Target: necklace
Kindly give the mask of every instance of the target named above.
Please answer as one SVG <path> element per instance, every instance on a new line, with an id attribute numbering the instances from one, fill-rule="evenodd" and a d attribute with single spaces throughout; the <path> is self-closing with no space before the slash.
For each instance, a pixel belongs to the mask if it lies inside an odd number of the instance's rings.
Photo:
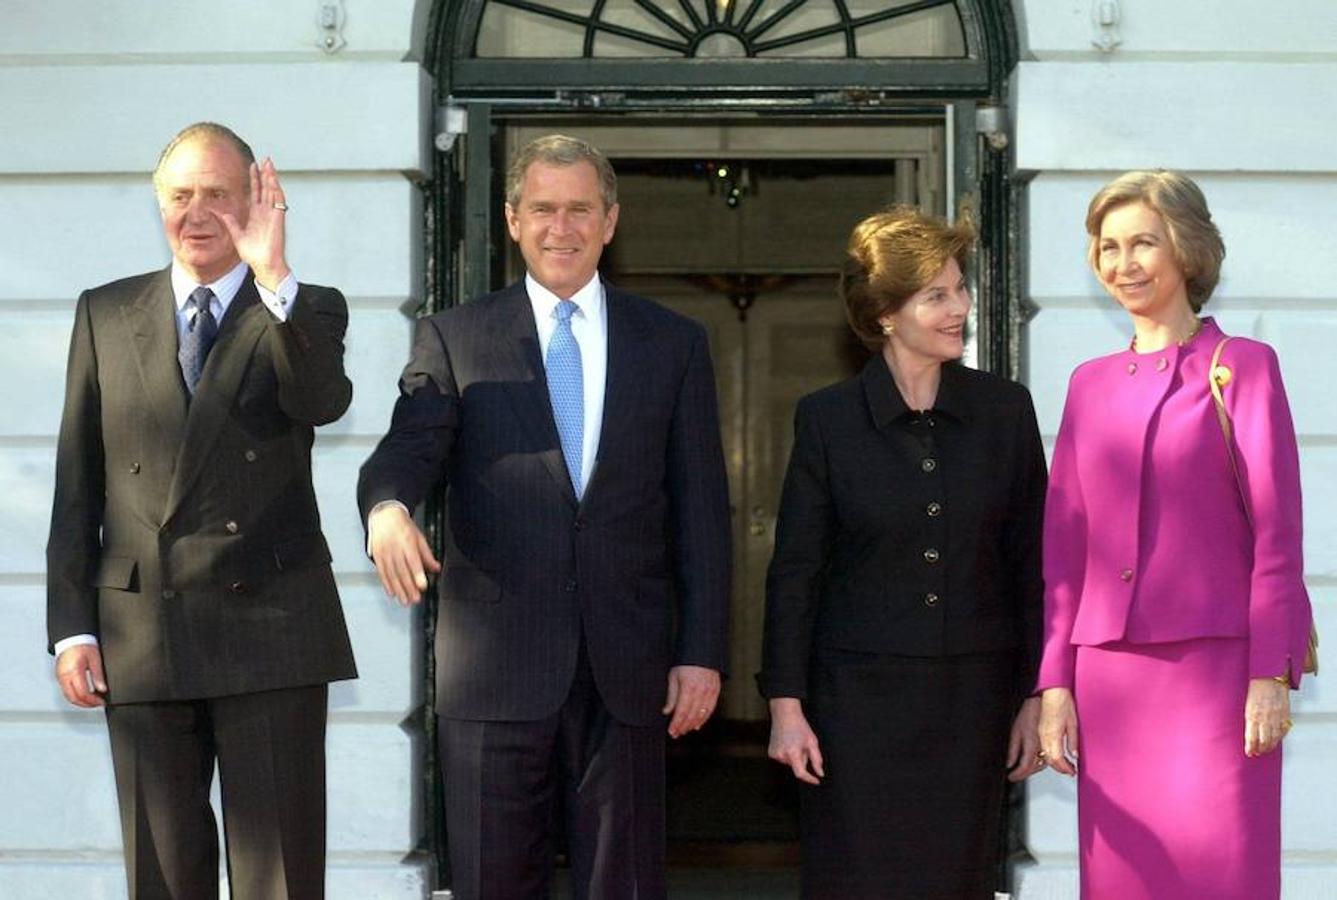
<path id="1" fill-rule="evenodd" d="M 1203 326 L 1203 319 L 1195 315 L 1193 324 L 1186 335 L 1175 342 L 1181 347 L 1193 339 L 1201 330 Z M 1130 343 L 1130 350 L 1137 351 L 1137 337 L 1135 333 Z"/>

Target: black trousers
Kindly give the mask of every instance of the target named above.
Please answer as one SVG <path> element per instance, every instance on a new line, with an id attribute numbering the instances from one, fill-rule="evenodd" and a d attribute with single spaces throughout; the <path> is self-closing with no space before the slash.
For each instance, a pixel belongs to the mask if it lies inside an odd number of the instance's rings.
<path id="1" fill-rule="evenodd" d="M 447 840 L 456 900 L 528 900 L 549 896 L 554 854 L 552 832 L 558 808 L 564 809 L 574 898 L 657 900 L 665 897 L 665 728 L 635 727 L 616 721 L 603 705 L 582 651 L 573 687 L 560 710 L 541 721 L 484 721 L 440 719 L 438 735 L 446 811 Z"/>
<path id="2" fill-rule="evenodd" d="M 800 785 L 800 832 L 803 897 L 818 900 L 992 900 L 1000 847 L 999 831 L 1005 794 L 1006 748 L 1015 706 L 1015 656 L 1010 652 L 931 658 L 820 650 L 813 666 L 807 712 L 823 753 L 826 776 L 820 786 Z"/>
<path id="3" fill-rule="evenodd" d="M 320 900 L 324 895 L 325 840 L 325 734 L 328 690 L 322 685 L 197 700 L 112 705 L 106 709 L 121 818 L 130 900 L 211 900 L 219 895 L 217 828 L 209 799 L 215 763 L 219 771 L 229 883 L 233 900 Z"/>

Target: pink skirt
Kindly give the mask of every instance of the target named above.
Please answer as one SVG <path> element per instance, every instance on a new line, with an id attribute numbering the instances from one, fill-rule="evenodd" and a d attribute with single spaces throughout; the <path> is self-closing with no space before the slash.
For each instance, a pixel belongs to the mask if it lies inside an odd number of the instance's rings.
<path id="1" fill-rule="evenodd" d="M 1244 708 L 1248 679 L 1248 641 L 1243 639 L 1206 638 L 1162 644 L 1115 643 L 1078 649 L 1075 681 L 1080 753 L 1078 791 L 1082 897 L 1086 900 L 1159 900 L 1201 898 L 1216 900 L 1274 900 L 1280 896 L 1280 843 L 1281 749 L 1256 759 L 1244 755 Z"/>

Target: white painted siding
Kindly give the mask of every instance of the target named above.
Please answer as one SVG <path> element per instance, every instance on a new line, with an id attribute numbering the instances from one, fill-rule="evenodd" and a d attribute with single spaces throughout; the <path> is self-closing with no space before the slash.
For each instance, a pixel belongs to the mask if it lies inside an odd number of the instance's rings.
<path id="1" fill-rule="evenodd" d="M 1337 100 L 1337 7 L 1326 0 L 1300 0 L 1279 6 L 1241 2 L 1122 0 L 1121 45 L 1108 55 L 1094 48 L 1093 3 L 1029 0 L 1023 13 L 1025 58 L 1013 76 L 1018 168 L 1036 174 L 1028 187 L 1025 255 L 1028 299 L 1039 311 L 1027 328 L 1027 367 L 1042 430 L 1050 445 L 1057 429 L 1068 376 L 1078 361 L 1119 349 L 1130 336 L 1125 316 L 1103 292 L 1085 262 L 1084 210 L 1092 194 L 1110 177 L 1128 168 L 1167 167 L 1185 170 L 1201 184 L 1228 247 L 1222 281 L 1206 312 L 1216 316 L 1226 331 L 1265 339 L 1279 354 L 1299 437 L 1305 502 L 1306 575 L 1322 634 L 1337 633 L 1337 363 L 1331 348 L 1337 338 L 1337 288 L 1326 274 L 1326 262 L 1337 258 L 1337 156 L 1331 151 L 1337 132 L 1324 112 Z M 1326 896 L 1337 873 L 1337 780 L 1330 765 L 1337 748 L 1337 695 L 1329 675 L 1308 681 L 1294 701 L 1296 727 L 1288 739 L 1283 801 L 1284 895 L 1289 900 Z M 1076 897 L 1075 790 L 1068 780 L 1048 772 L 1030 784 L 1026 842 L 1037 863 L 1021 872 L 1019 890 L 1025 900 Z"/>
<path id="2" fill-rule="evenodd" d="M 10 123 L 0 147 L 0 377 L 7 387 L 0 401 L 0 772 L 0 895 L 9 900 L 125 896 L 112 772 L 103 717 L 66 706 L 53 683 L 44 630 L 44 558 L 65 358 L 75 298 L 82 289 L 169 262 L 148 176 L 159 150 L 175 130 L 199 118 L 225 121 L 278 164 L 290 202 L 288 256 L 300 279 L 340 287 L 351 305 L 346 363 L 355 388 L 353 406 L 340 422 L 319 431 L 314 457 L 316 487 L 361 677 L 331 688 L 328 743 L 330 898 L 422 898 L 428 882 L 425 862 L 415 851 L 423 830 L 419 739 L 404 724 L 422 704 L 420 621 L 384 599 L 366 561 L 354 498 L 355 472 L 387 424 L 411 328 L 404 312 L 422 301 L 422 201 L 415 181 L 428 167 L 425 125 L 429 82 L 417 61 L 428 2 L 347 2 L 346 48 L 333 56 L 318 50 L 315 2 L 170 3 L 0 0 L 0 120 Z"/>

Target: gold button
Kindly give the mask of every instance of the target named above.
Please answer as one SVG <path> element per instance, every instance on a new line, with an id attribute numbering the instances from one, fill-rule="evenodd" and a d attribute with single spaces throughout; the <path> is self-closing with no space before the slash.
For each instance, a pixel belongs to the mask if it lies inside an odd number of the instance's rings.
<path id="1" fill-rule="evenodd" d="M 935 593 L 927 593 L 924 598 L 924 602 L 926 606 L 933 607 L 938 603 L 939 599 L 938 595 Z"/>
<path id="2" fill-rule="evenodd" d="M 925 561 L 931 564 L 937 563 L 939 561 L 940 557 L 939 551 L 934 548 L 928 548 L 923 553 L 923 557 Z"/>
<path id="3" fill-rule="evenodd" d="M 1164 371 L 1168 366 L 1168 362 L 1166 358 L 1162 357 L 1157 360 L 1156 367 L 1157 371 Z"/>
<path id="4" fill-rule="evenodd" d="M 1138 368 L 1136 363 L 1129 363 L 1127 369 L 1128 375 L 1134 375 L 1137 371 Z"/>
<path id="5" fill-rule="evenodd" d="M 926 508 L 927 515 L 931 517 L 936 517 L 940 515 L 942 511 L 942 506 L 938 501 L 933 501 L 928 504 Z"/>
<path id="6" fill-rule="evenodd" d="M 1132 568 L 1126 568 L 1120 572 L 1120 577 L 1123 582 L 1132 582 L 1134 575 Z"/>
<path id="7" fill-rule="evenodd" d="M 924 472 L 933 472 L 936 468 L 936 460 L 930 456 L 921 460 L 921 467 Z"/>
<path id="8" fill-rule="evenodd" d="M 239 525 L 234 521 L 230 520 L 225 523 L 225 530 L 231 534 L 236 534 L 239 530 Z"/>

